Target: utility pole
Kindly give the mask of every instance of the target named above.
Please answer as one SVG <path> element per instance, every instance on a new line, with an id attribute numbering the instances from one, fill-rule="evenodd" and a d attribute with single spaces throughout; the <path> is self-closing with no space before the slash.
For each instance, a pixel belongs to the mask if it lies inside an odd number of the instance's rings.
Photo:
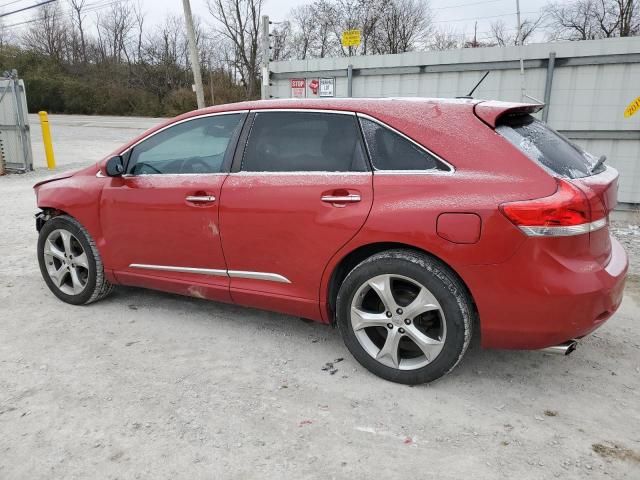
<path id="1" fill-rule="evenodd" d="M 197 105 L 199 109 L 205 107 L 204 93 L 199 58 L 191 9 L 190 0 L 183 0 L 183 5 L 185 20 L 187 31 L 189 51 L 193 74 L 197 101 Z"/>
<path id="2" fill-rule="evenodd" d="M 261 96 L 262 100 L 270 98 L 269 84 L 270 82 L 269 76 L 270 50 L 271 50 L 270 43 L 270 24 L 268 15 L 262 15 L 262 75 Z"/>
<path id="3" fill-rule="evenodd" d="M 476 19 L 474 26 L 474 33 L 473 48 L 478 48 L 479 46 L 477 40 L 477 21 Z"/>
<path id="4" fill-rule="evenodd" d="M 211 100 L 210 103 L 211 106 L 215 105 L 214 90 L 214 84 L 213 65 L 210 57 L 208 61 L 209 79 L 209 84 Z"/>
<path id="5" fill-rule="evenodd" d="M 524 65 L 524 61 L 523 57 L 524 53 L 523 51 L 522 28 L 520 12 L 520 4 L 519 0 L 516 0 L 517 14 L 517 30 L 516 45 L 520 44 L 520 63 L 521 97 L 521 101 L 525 101 L 525 84 Z"/>
<path id="6" fill-rule="evenodd" d="M 214 90 L 214 79 L 213 72 L 214 71 L 210 70 L 210 86 L 211 104 L 212 106 L 215 105 Z"/>

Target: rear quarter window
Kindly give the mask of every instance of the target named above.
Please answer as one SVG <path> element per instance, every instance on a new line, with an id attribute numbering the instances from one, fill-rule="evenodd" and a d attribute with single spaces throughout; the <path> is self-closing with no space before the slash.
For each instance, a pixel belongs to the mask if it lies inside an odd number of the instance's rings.
<path id="1" fill-rule="evenodd" d="M 606 168 L 602 164 L 596 171 L 592 171 L 593 167 L 598 163 L 598 158 L 579 147 L 541 121 L 530 115 L 516 115 L 505 118 L 495 130 L 530 158 L 558 176 L 571 179 L 584 177 L 599 173 Z"/>
<path id="2" fill-rule="evenodd" d="M 420 171 L 437 170 L 450 171 L 449 167 L 445 165 L 436 157 L 397 133 L 371 120 L 360 117 L 360 123 L 372 163 L 375 170 L 380 171 Z"/>

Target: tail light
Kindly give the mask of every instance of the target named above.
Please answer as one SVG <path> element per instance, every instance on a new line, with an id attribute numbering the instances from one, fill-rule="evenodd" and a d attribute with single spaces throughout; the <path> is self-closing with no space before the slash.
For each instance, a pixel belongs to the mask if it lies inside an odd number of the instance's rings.
<path id="1" fill-rule="evenodd" d="M 501 212 L 528 236 L 542 236 L 547 237 L 570 236 L 588 233 L 602 228 L 607 225 L 606 211 L 600 200 L 596 196 L 591 202 L 579 188 L 564 180 L 556 179 L 558 186 L 557 192 L 550 196 L 532 200 L 511 202 L 500 205 Z"/>

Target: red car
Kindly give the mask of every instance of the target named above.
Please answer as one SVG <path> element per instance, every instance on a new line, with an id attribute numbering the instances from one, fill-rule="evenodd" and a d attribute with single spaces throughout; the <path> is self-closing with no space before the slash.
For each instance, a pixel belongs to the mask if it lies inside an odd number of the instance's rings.
<path id="1" fill-rule="evenodd" d="M 184 114 L 143 134 L 99 163 L 37 184 L 38 261 L 46 284 L 57 297 L 72 304 L 87 304 L 106 296 L 114 285 L 130 285 L 266 309 L 337 325 L 349 350 L 364 367 L 387 380 L 409 384 L 431 381 L 449 372 L 461 359 L 473 335 L 479 335 L 482 347 L 535 350 L 551 346 L 565 352 L 608 319 L 621 303 L 628 261 L 621 245 L 609 235 L 608 214 L 616 204 L 618 173 L 532 116 L 541 106 L 467 99 L 337 99 L 251 102 L 209 108 Z"/>

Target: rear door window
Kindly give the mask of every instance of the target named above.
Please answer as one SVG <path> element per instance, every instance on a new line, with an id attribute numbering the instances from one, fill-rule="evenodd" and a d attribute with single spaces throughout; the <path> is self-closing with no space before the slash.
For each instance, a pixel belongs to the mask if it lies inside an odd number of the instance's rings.
<path id="1" fill-rule="evenodd" d="M 449 167 L 443 164 L 440 160 L 406 138 L 374 121 L 360 117 L 360 122 L 374 170 L 384 170 L 407 171 L 441 170 L 450 171 Z"/>
<path id="2" fill-rule="evenodd" d="M 600 172 L 606 168 L 602 165 L 592 172 L 593 167 L 597 164 L 598 158 L 585 151 L 551 128 L 545 123 L 529 115 L 508 116 L 495 130 L 529 157 L 558 176 L 571 179 L 589 176 Z"/>
<path id="3" fill-rule="evenodd" d="M 356 120 L 355 115 L 311 112 L 256 112 L 242 163 L 242 170 L 252 172 L 336 172 L 367 171 L 366 158 Z"/>

